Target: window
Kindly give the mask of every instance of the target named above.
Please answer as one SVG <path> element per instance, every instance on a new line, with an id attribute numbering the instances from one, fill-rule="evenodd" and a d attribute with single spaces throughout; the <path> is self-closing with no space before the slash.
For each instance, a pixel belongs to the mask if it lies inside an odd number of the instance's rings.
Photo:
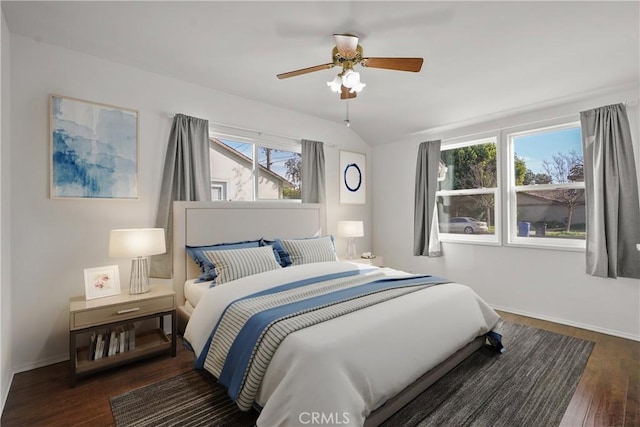
<path id="1" fill-rule="evenodd" d="M 300 174 L 301 162 L 300 146 L 292 144 L 288 146 L 269 144 L 268 142 L 256 141 L 241 137 L 230 139 L 215 136 L 210 139 L 210 170 L 212 186 L 212 200 L 275 200 L 290 199 L 301 200 Z"/>
<path id="2" fill-rule="evenodd" d="M 534 247 L 569 250 L 583 250 L 586 245 L 586 219 L 583 152 L 580 122 L 577 117 L 571 122 L 556 120 L 535 127 L 528 125 L 476 135 L 474 139 L 466 138 L 444 141 L 441 146 L 440 167 L 436 199 L 440 236 L 443 241 Z"/>
<path id="3" fill-rule="evenodd" d="M 302 159 L 300 153 L 290 151 L 281 149 L 275 149 L 263 147 L 258 147 L 258 164 L 260 164 L 258 178 L 258 195 L 260 199 L 301 199 L 300 182 L 301 163 Z"/>
<path id="4" fill-rule="evenodd" d="M 446 168 L 439 178 L 439 189 L 436 193 L 436 197 L 441 237 L 442 241 L 463 241 L 488 242 L 499 243 L 496 224 L 499 224 L 498 216 L 497 203 L 499 197 L 498 188 L 498 166 L 496 137 L 486 139 L 444 144 L 441 150 L 441 162 Z"/>
<path id="5" fill-rule="evenodd" d="M 570 247 L 585 247 L 586 232 L 583 157 L 580 123 L 572 123 L 563 125 L 508 134 L 509 156 L 509 243 Z"/>
<path id="6" fill-rule="evenodd" d="M 220 200 L 226 200 L 226 194 L 227 184 L 226 182 L 211 180 L 211 198 L 213 201 Z"/>

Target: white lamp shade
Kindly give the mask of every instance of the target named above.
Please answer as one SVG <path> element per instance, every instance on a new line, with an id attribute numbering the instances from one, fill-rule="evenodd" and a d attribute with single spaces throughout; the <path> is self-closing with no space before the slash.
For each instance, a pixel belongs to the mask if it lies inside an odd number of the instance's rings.
<path id="1" fill-rule="evenodd" d="M 152 255 L 161 254 L 166 252 L 165 235 L 163 228 L 145 228 L 141 229 L 119 229 L 110 231 L 109 257 L 126 257 L 130 258 L 137 257 L 143 257 Z"/>
<path id="2" fill-rule="evenodd" d="M 342 78 L 342 84 L 346 87 L 351 88 L 356 86 L 360 84 L 360 73 L 356 72 L 351 69 L 348 69 Z"/>
<path id="3" fill-rule="evenodd" d="M 349 92 L 352 93 L 360 93 L 366 85 L 365 83 L 359 82 L 358 83 L 358 84 L 353 86 Z"/>
<path id="4" fill-rule="evenodd" d="M 336 76 L 331 82 L 327 82 L 327 84 L 333 92 L 340 92 L 342 84 L 342 81 L 340 77 L 338 76 Z"/>
<path id="5" fill-rule="evenodd" d="M 338 221 L 338 235 L 342 237 L 363 237 L 364 235 L 363 225 L 363 221 Z"/>
<path id="6" fill-rule="evenodd" d="M 333 37 L 337 48 L 340 53 L 344 54 L 355 53 L 356 51 L 359 39 L 353 35 L 343 34 L 334 34 Z"/>

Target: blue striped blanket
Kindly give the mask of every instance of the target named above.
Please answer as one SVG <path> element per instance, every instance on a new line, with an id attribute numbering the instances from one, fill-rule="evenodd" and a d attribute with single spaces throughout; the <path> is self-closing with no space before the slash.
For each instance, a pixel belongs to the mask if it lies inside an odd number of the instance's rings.
<path id="1" fill-rule="evenodd" d="M 196 362 L 196 368 L 203 368 L 218 378 L 219 383 L 227 387 L 229 395 L 243 411 L 250 409 L 270 361 L 279 345 L 288 334 L 324 321 L 428 287 L 450 281 L 434 276 L 415 275 L 398 277 L 387 277 L 381 272 L 368 273 L 364 271 L 353 270 L 341 273 L 314 277 L 283 285 L 238 299 L 227 306 L 212 332 L 207 345 Z"/>

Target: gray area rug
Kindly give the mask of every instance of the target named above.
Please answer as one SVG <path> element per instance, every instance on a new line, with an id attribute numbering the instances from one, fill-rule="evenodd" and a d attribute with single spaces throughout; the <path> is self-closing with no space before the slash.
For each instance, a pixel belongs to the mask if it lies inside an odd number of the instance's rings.
<path id="1" fill-rule="evenodd" d="M 507 351 L 499 356 L 491 348 L 483 348 L 475 353 L 386 421 L 383 427 L 402 426 L 471 426 L 512 427 L 516 426 L 537 427 L 558 426 L 575 391 L 594 345 L 592 342 L 530 327 L 504 322 L 503 341 Z"/>
<path id="2" fill-rule="evenodd" d="M 594 343 L 530 327 L 505 322 L 503 329 L 504 341 L 507 352 L 501 355 L 489 348 L 482 348 L 385 422 L 384 427 L 408 426 L 558 426 L 579 381 Z M 109 399 L 116 426 L 253 426 L 257 417 L 255 412 L 243 413 L 230 401 L 224 389 L 216 384 L 209 374 L 192 371 Z"/>

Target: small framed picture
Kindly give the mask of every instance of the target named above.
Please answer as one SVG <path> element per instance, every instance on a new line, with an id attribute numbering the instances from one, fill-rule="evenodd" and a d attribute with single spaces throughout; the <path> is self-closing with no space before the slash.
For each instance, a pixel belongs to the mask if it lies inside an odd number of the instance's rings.
<path id="1" fill-rule="evenodd" d="M 117 295 L 121 293 L 119 277 L 118 265 L 109 266 L 84 269 L 85 291 L 86 300 Z"/>

